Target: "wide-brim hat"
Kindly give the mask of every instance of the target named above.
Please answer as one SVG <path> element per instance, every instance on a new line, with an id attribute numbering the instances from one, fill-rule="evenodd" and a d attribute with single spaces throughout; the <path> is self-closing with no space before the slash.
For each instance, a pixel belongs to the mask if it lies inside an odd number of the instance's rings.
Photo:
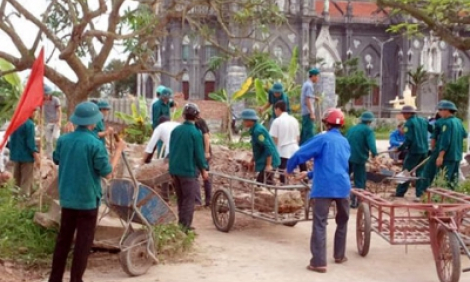
<path id="1" fill-rule="evenodd" d="M 271 92 L 276 93 L 283 93 L 283 85 L 280 83 L 274 83 L 271 89 Z"/>
<path id="2" fill-rule="evenodd" d="M 159 85 L 156 90 L 156 93 L 160 93 L 160 95 L 165 88 L 166 90 L 166 87 L 162 85 Z"/>
<path id="3" fill-rule="evenodd" d="M 259 120 L 259 118 L 254 110 L 250 109 L 244 109 L 241 114 L 239 119 L 246 120 L 251 120 L 255 121 Z"/>
<path id="4" fill-rule="evenodd" d="M 97 124 L 103 117 L 97 105 L 91 102 L 84 102 L 77 105 L 73 114 L 70 119 L 70 121 L 74 124 L 82 126 L 93 125 Z"/>
<path id="5" fill-rule="evenodd" d="M 312 76 L 313 75 L 315 76 L 320 74 L 320 70 L 316 68 L 311 68 L 313 69 L 310 69 L 308 73 Z"/>
<path id="6" fill-rule="evenodd" d="M 367 112 L 363 112 L 360 117 L 360 120 L 366 122 L 372 122 L 375 118 L 374 114 L 372 112 L 366 111 Z"/>
<path id="7" fill-rule="evenodd" d="M 445 100 L 443 100 L 438 103 L 438 110 L 445 110 L 456 111 L 458 110 L 456 106 L 453 102 Z"/>
<path id="8" fill-rule="evenodd" d="M 51 87 L 45 84 L 44 84 L 43 88 L 44 90 L 44 94 L 49 95 L 51 95 L 53 91 Z"/>
<path id="9" fill-rule="evenodd" d="M 171 97 L 173 93 L 171 89 L 166 87 L 165 86 L 165 90 L 164 88 L 161 92 L 159 92 L 161 97 Z"/>
<path id="10" fill-rule="evenodd" d="M 99 101 L 97 104 L 99 109 L 102 110 L 110 110 L 111 108 L 111 107 L 108 102 L 104 101 Z"/>
<path id="11" fill-rule="evenodd" d="M 404 105 L 401 111 L 401 113 L 415 113 L 417 112 L 416 108 L 413 108 L 415 107 L 409 105 L 405 105 L 405 107 Z"/>

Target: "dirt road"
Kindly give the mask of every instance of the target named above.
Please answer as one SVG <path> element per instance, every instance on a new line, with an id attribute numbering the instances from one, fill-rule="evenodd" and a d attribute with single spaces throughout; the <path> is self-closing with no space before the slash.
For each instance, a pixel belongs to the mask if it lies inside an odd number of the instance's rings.
<path id="1" fill-rule="evenodd" d="M 403 246 L 391 247 L 382 239 L 373 234 L 370 254 L 365 258 L 359 257 L 356 251 L 355 238 L 355 212 L 351 215 L 347 252 L 349 259 L 344 265 L 335 265 L 331 258 L 335 222 L 331 219 L 328 230 L 328 252 L 329 258 L 328 273 L 320 274 L 309 272 L 305 268 L 310 258 L 309 243 L 311 222 L 301 223 L 294 227 L 276 226 L 253 220 L 237 214 L 234 230 L 227 234 L 216 231 L 212 224 L 209 211 L 197 211 L 195 224 L 198 235 L 194 252 L 186 262 L 154 266 L 147 275 L 135 278 L 128 278 L 117 263 L 103 270 L 88 270 L 84 282 L 141 282 L 154 281 L 177 282 L 185 281 L 202 282 L 268 281 L 275 282 L 327 281 L 344 282 L 354 281 L 411 282 L 434 282 L 438 281 L 430 246 L 408 246 L 408 255 Z M 462 274 L 461 282 L 470 279 L 470 274 Z M 470 266 L 469 262 L 462 257 L 464 267 Z"/>

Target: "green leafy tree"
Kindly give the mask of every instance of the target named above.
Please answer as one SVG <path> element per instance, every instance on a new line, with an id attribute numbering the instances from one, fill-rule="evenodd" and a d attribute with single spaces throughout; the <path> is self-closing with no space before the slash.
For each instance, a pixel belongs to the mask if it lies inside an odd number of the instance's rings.
<path id="1" fill-rule="evenodd" d="M 15 72 L 9 72 L 14 70 L 14 66 L 8 62 L 0 58 L 0 71 L 6 73 L 6 74 L 0 77 L 0 125 L 6 120 L 10 118 L 13 115 L 15 108 L 23 89 L 19 75 Z"/>
<path id="2" fill-rule="evenodd" d="M 470 76 L 462 76 L 455 81 L 451 81 L 446 83 L 444 89 L 444 93 L 443 98 L 451 101 L 455 103 L 459 109 L 456 115 L 461 118 L 465 118 L 467 114 L 468 103 L 469 83 Z"/>
<path id="3" fill-rule="evenodd" d="M 346 104 L 353 100 L 369 94 L 373 87 L 377 86 L 375 80 L 368 77 L 366 75 L 363 71 L 359 69 L 359 58 L 353 58 L 341 63 L 336 63 L 336 68 L 335 72 L 336 78 L 336 92 L 338 96 L 338 106 L 343 108 Z"/>
<path id="4" fill-rule="evenodd" d="M 38 5 L 28 5 L 33 1 L 4 0 L 0 2 L 0 30 L 10 38 L 17 50 L 9 51 L 0 46 L 0 57 L 14 65 L 16 71 L 22 71 L 31 68 L 40 45 L 47 45 L 46 62 L 54 54 L 58 54 L 58 59 L 67 65 L 76 77 L 66 77 L 60 69 L 55 69 L 46 63 L 44 75 L 66 95 L 69 114 L 73 110 L 76 104 L 85 100 L 95 90 L 101 86 L 117 81 L 124 80 L 139 72 L 163 72 L 155 67 L 156 59 L 156 49 L 168 34 L 168 26 L 174 23 L 183 23 L 183 30 L 189 30 L 192 36 L 202 41 L 208 41 L 222 53 L 232 58 L 239 58 L 243 53 L 238 44 L 241 40 L 249 40 L 256 30 L 283 23 L 285 19 L 274 1 L 256 0 L 241 0 L 234 2 L 230 0 L 209 1 L 205 0 L 182 1 L 172 0 L 165 1 L 159 0 L 98 0 L 94 1 L 74 0 L 48 0 L 39 12 Z M 127 57 L 118 69 L 106 70 L 105 65 L 111 58 L 113 50 L 117 50 Z M 221 31 L 232 44 L 220 43 L 215 40 L 216 32 L 219 38 Z M 19 20 L 29 24 L 34 28 L 21 30 L 14 22 Z M 178 78 L 183 70 L 168 74 Z M 34 39 L 32 44 L 26 44 L 25 37 Z"/>
<path id="5" fill-rule="evenodd" d="M 423 99 L 421 91 L 421 86 L 427 81 L 429 77 L 429 73 L 425 70 L 423 65 L 421 65 L 414 71 L 409 71 L 407 72 L 409 79 L 409 81 L 412 86 L 412 95 L 415 95 L 417 98 L 417 104 L 420 105 L 421 103 L 420 104 L 421 99 Z"/>

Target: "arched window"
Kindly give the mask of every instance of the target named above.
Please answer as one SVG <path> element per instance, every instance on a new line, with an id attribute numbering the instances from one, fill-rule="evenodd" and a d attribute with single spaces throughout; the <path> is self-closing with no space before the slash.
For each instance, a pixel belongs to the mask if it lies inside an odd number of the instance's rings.
<path id="1" fill-rule="evenodd" d="M 282 62 L 283 56 L 283 51 L 282 47 L 278 46 L 275 46 L 273 51 L 274 55 L 277 59 L 278 61 Z"/>
<path id="2" fill-rule="evenodd" d="M 204 48 L 205 50 L 205 58 L 206 62 L 209 62 L 211 58 L 216 56 L 217 54 L 216 50 L 212 44 L 206 40 Z"/>
<path id="3" fill-rule="evenodd" d="M 189 44 L 190 42 L 188 36 L 186 36 L 183 38 L 182 45 L 182 60 L 186 62 L 189 60 Z"/>

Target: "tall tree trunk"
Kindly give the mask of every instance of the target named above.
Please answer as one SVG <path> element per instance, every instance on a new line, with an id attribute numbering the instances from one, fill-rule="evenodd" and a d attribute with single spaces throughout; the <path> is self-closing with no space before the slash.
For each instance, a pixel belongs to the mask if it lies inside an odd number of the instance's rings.
<path id="1" fill-rule="evenodd" d="M 73 113 L 75 109 L 76 105 L 77 105 L 82 102 L 86 101 L 89 93 L 86 91 L 82 91 L 84 90 L 80 87 L 79 87 L 66 94 L 67 102 L 67 117 L 69 118 Z"/>

